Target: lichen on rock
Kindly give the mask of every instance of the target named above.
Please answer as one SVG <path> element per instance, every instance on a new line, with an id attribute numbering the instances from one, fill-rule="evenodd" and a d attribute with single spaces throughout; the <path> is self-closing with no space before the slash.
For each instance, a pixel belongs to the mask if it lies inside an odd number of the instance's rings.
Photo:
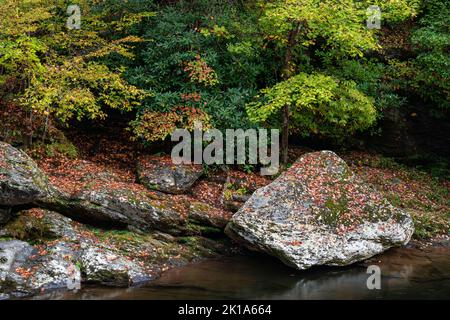
<path id="1" fill-rule="evenodd" d="M 161 158 L 153 158 L 150 156 L 139 158 L 137 169 L 138 181 L 151 190 L 156 190 L 168 193 L 177 194 L 187 193 L 192 186 L 203 174 L 203 169 L 201 165 L 181 164 L 173 164 L 170 158 L 165 161 Z"/>
<path id="2" fill-rule="evenodd" d="M 30 203 L 40 198 L 45 197 L 48 193 L 48 178 L 38 167 L 36 163 L 24 152 L 15 148 L 8 144 L 0 141 L 0 206 L 15 206 Z"/>
<path id="3" fill-rule="evenodd" d="M 225 230 L 228 235 L 252 249 L 265 252 L 280 258 L 284 263 L 299 269 L 304 269 L 317 265 L 347 265 L 370 257 L 391 247 L 405 244 L 409 241 L 414 230 L 412 219 L 407 212 L 394 207 L 375 190 L 355 176 L 343 160 L 331 151 L 321 151 L 307 154 L 298 159 L 294 165 L 268 186 L 258 189 L 238 212 L 233 217 Z"/>

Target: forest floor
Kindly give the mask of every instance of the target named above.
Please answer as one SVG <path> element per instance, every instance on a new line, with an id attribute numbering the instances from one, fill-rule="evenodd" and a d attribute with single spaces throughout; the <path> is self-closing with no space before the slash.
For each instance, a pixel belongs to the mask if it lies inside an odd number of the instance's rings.
<path id="1" fill-rule="evenodd" d="M 373 153 L 357 151 L 335 152 L 344 159 L 354 172 L 377 189 L 395 206 L 405 209 L 412 215 L 415 225 L 414 239 L 422 243 L 426 243 L 435 240 L 448 240 L 450 227 L 450 182 L 436 178 L 425 172 L 399 164 L 392 159 Z M 146 154 L 154 154 L 164 162 L 170 160 L 169 155 L 161 153 L 155 153 L 139 144 L 128 140 L 126 134 L 114 132 L 93 134 L 83 134 L 79 132 L 67 134 L 70 144 L 39 145 L 28 152 L 47 174 L 51 182 L 63 190 L 71 193 L 82 187 L 85 175 L 107 173 L 115 177 L 110 186 L 126 187 L 132 189 L 144 190 L 144 187 L 136 182 L 136 164 L 139 157 Z M 224 185 L 229 179 L 238 180 L 244 189 L 254 190 L 270 183 L 271 178 L 251 172 L 234 169 L 214 167 L 206 170 L 203 178 L 196 182 L 189 194 L 173 196 L 173 201 L 193 201 L 198 200 L 209 204 L 217 208 L 217 214 L 228 216 L 232 215 L 223 204 Z M 292 146 L 289 153 L 290 162 L 294 162 L 301 155 L 315 150 L 296 146 Z"/>

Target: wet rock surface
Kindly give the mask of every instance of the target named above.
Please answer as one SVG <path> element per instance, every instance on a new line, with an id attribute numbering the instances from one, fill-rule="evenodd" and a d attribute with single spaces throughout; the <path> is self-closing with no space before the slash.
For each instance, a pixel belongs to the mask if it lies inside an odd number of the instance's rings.
<path id="1" fill-rule="evenodd" d="M 0 141 L 0 206 L 15 206 L 30 203 L 38 199 L 46 196 L 48 192 L 48 180 L 45 174 L 39 169 L 34 161 L 24 152 L 15 148 L 8 144 Z"/>
<path id="2" fill-rule="evenodd" d="M 77 290 L 85 283 L 92 283 L 110 286 L 126 287 L 144 283 L 154 279 L 170 267 L 183 265 L 191 261 L 207 257 L 215 257 L 227 252 L 228 246 L 200 237 L 177 238 L 163 233 L 157 233 L 142 235 L 127 231 L 113 230 L 109 231 L 87 227 L 55 212 L 41 209 L 32 209 L 21 212 L 0 231 L 0 290 L 5 298 L 23 297 L 54 290 Z M 5 240 L 14 236 L 15 240 Z"/>
<path id="3" fill-rule="evenodd" d="M 350 170 L 344 161 L 331 151 L 323 151 L 304 155 L 288 170 L 268 186 L 258 189 L 238 212 L 233 217 L 225 230 L 228 235 L 251 249 L 264 252 L 277 257 L 288 265 L 302 270 L 318 265 L 342 266 L 366 259 L 391 247 L 405 244 L 409 241 L 414 230 L 412 219 L 407 212 L 394 207 L 375 190 L 357 178 Z"/>
<path id="4" fill-rule="evenodd" d="M 165 161 L 161 161 L 161 159 L 155 159 L 151 157 L 141 157 L 138 162 L 137 169 L 138 181 L 150 189 L 175 194 L 180 194 L 188 192 L 193 185 L 203 174 L 203 170 L 201 165 L 190 165 L 182 164 L 176 165 L 171 162 L 170 158 Z"/>

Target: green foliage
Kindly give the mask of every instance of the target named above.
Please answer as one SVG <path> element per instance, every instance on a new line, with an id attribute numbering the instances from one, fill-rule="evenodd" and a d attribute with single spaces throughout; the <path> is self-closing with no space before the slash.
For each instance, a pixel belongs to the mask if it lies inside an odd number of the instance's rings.
<path id="1" fill-rule="evenodd" d="M 145 94 L 125 81 L 121 77 L 121 66 L 116 64 L 114 68 L 110 68 L 107 64 L 108 57 L 115 54 L 132 59 L 131 44 L 141 41 L 137 37 L 129 35 L 123 36 L 120 31 L 134 21 L 132 15 L 126 14 L 111 16 L 101 11 L 95 11 L 95 6 L 89 1 L 78 1 L 82 11 L 82 29 L 69 31 L 66 27 L 66 2 L 59 0 L 5 0 L 0 7 L 0 45 L 2 52 L 0 59 L 0 96 L 5 99 L 13 99 L 26 109 L 36 114 L 54 118 L 64 125 L 73 118 L 80 120 L 84 118 L 105 118 L 107 108 L 112 108 L 129 111 Z M 115 1 L 102 0 L 96 2 L 99 6 Z M 149 12 L 139 12 L 139 18 L 147 16 Z"/>
<path id="2" fill-rule="evenodd" d="M 271 38 L 284 45 L 289 45 L 287 36 L 289 32 L 294 29 L 299 29 L 299 45 L 306 47 L 316 45 L 322 39 L 323 47 L 336 55 L 362 56 L 365 50 L 376 48 L 376 42 L 373 36 L 373 32 L 366 28 L 362 21 L 364 21 L 366 7 L 363 9 L 359 6 L 357 1 L 349 0 L 340 1 L 328 0 L 279 0 L 271 2 L 260 2 L 263 9 L 263 15 L 260 20 L 261 25 L 266 34 Z"/>
<path id="3" fill-rule="evenodd" d="M 212 126 L 220 129 L 231 128 L 245 128 L 250 126 L 245 110 L 245 103 L 249 102 L 257 90 L 259 79 L 269 81 L 273 63 L 265 54 L 264 50 L 260 47 L 261 39 L 250 35 L 255 32 L 256 18 L 255 12 L 245 5 L 237 4 L 231 5 L 218 1 L 196 1 L 194 11 L 191 3 L 182 1 L 171 6 L 163 7 L 148 25 L 147 31 L 142 37 L 148 41 L 143 44 L 138 53 L 139 62 L 126 73 L 128 81 L 134 85 L 149 92 L 150 96 L 140 105 L 138 118 L 133 124 L 134 131 L 142 133 L 141 128 L 147 127 L 146 132 L 156 131 L 149 135 L 138 134 L 142 139 L 151 141 L 164 139 L 176 125 L 188 128 L 193 119 L 177 120 L 180 116 L 180 109 L 189 109 L 198 111 L 183 113 L 194 115 L 206 113 Z M 161 124 L 151 114 L 173 120 L 162 131 L 155 127 Z"/>
<path id="4" fill-rule="evenodd" d="M 191 128 L 197 119 L 218 129 L 255 127 L 262 124 L 279 125 L 279 115 L 284 103 L 291 105 L 291 134 L 310 135 L 340 139 L 346 135 L 369 128 L 387 109 L 407 107 L 408 101 L 419 96 L 435 110 L 448 110 L 449 80 L 448 31 L 449 3 L 442 0 L 299 0 L 243 1 L 197 0 L 153 3 L 145 0 L 77 0 L 83 13 L 81 30 L 68 30 L 66 26 L 68 2 L 61 0 L 2 0 L 0 7 L 0 110 L 9 119 L 0 124 L 0 137 L 12 140 L 26 133 L 31 141 L 49 136 L 53 125 L 69 125 L 74 120 L 106 118 L 111 109 L 137 114 L 129 127 L 136 138 L 146 142 L 165 140 L 176 127 Z M 382 11 L 382 30 L 370 30 L 366 27 L 367 7 L 378 4 Z M 389 33 L 399 36 L 384 40 Z M 257 97 L 262 88 L 262 97 Z"/>
<path id="5" fill-rule="evenodd" d="M 320 136 L 331 137 L 337 139 L 343 138 L 347 134 L 368 128 L 375 121 L 376 113 L 372 100 L 357 89 L 355 82 L 345 81 L 340 81 L 330 76 L 318 73 L 312 74 L 301 73 L 270 88 L 261 90 L 263 96 L 258 101 L 249 103 L 247 109 L 250 120 L 257 122 L 269 122 L 273 116 L 278 114 L 286 104 L 290 107 L 292 121 L 291 126 L 293 130 L 305 136 L 312 134 Z"/>
<path id="6" fill-rule="evenodd" d="M 56 155 L 57 154 L 65 156 L 71 159 L 74 159 L 78 157 L 78 151 L 74 145 L 68 141 L 64 142 L 56 142 L 49 144 L 45 146 L 46 152 L 47 157 L 52 157 Z"/>
<path id="7" fill-rule="evenodd" d="M 438 214 L 417 212 L 413 212 L 412 216 L 414 223 L 415 229 L 414 233 L 414 237 L 418 239 L 428 239 L 440 235 L 448 233 L 450 226 L 449 221 L 450 215 L 442 216 Z"/>
<path id="8" fill-rule="evenodd" d="M 430 0 L 425 2 L 425 13 L 419 22 L 419 27 L 412 34 L 411 41 L 417 51 L 417 56 L 412 63 L 415 73 L 412 81 L 412 85 L 419 93 L 423 98 L 433 103 L 437 104 L 438 108 L 446 109 L 450 108 L 450 58 L 449 54 L 450 44 L 450 2 L 443 0 Z"/>
<path id="9" fill-rule="evenodd" d="M 369 60 L 363 59 L 357 60 L 343 60 L 334 66 L 327 67 L 327 71 L 336 77 L 345 80 L 354 81 L 357 85 L 357 89 L 374 99 L 374 105 L 378 112 L 378 116 L 382 116 L 383 111 L 390 108 L 398 108 L 406 104 L 406 98 L 402 96 L 395 90 L 396 86 L 395 82 L 389 78 L 389 75 L 392 71 L 383 63 L 374 59 Z"/>
<path id="10" fill-rule="evenodd" d="M 360 3 L 360 7 L 365 9 L 373 5 L 380 7 L 382 14 L 382 23 L 397 24 L 414 17 L 418 14 L 421 4 L 422 0 L 365 0 Z"/>

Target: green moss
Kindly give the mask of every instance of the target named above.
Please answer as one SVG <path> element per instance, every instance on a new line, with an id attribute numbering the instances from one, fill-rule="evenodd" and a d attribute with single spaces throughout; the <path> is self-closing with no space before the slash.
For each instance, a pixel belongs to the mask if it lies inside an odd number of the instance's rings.
<path id="1" fill-rule="evenodd" d="M 179 243 L 188 245 L 192 246 L 194 245 L 198 245 L 198 238 L 191 236 L 187 236 L 183 237 L 180 237 L 177 239 Z"/>
<path id="2" fill-rule="evenodd" d="M 78 156 L 78 151 L 76 147 L 70 142 L 66 140 L 67 141 L 60 142 L 56 142 L 49 144 L 45 146 L 45 152 L 47 157 L 52 157 L 58 154 L 63 155 L 71 159 L 76 159 Z"/>
<path id="3" fill-rule="evenodd" d="M 441 215 L 438 213 L 416 212 L 411 213 L 414 223 L 415 230 L 413 236 L 413 237 L 417 239 L 428 239 L 438 235 L 444 234 L 448 234 L 450 230 L 450 214 L 448 213 L 445 215 Z"/>
<path id="4" fill-rule="evenodd" d="M 28 215 L 22 215 L 11 221 L 4 227 L 4 229 L 9 237 L 25 241 L 41 243 L 50 240 L 57 238 L 52 230 L 50 225 L 45 219 L 32 216 Z"/>
<path id="5" fill-rule="evenodd" d="M 346 225 L 346 221 L 341 221 L 341 215 L 348 211 L 348 198 L 344 195 L 339 198 L 339 199 L 336 203 L 332 198 L 328 198 L 325 203 L 325 207 L 328 209 L 322 210 L 320 215 L 322 222 L 330 226 L 336 226 L 341 223 Z"/>
<path id="6" fill-rule="evenodd" d="M 222 233 L 222 230 L 218 228 L 214 227 L 196 224 L 192 222 L 188 222 L 187 227 L 188 230 L 192 231 L 197 234 L 205 235 L 218 234 Z"/>
<path id="7" fill-rule="evenodd" d="M 223 194 L 225 200 L 231 200 L 233 195 L 233 193 L 231 189 L 226 189 Z"/>
<path id="8" fill-rule="evenodd" d="M 211 210 L 211 208 L 208 204 L 200 202 L 194 202 L 192 203 L 191 204 L 191 210 L 195 212 L 207 212 Z"/>

